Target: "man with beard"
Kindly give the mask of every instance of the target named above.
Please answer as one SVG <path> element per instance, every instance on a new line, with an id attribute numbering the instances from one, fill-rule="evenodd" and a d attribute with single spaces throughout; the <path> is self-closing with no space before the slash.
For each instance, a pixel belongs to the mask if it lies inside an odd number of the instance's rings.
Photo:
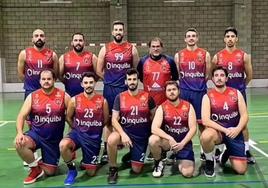
<path id="1" fill-rule="evenodd" d="M 65 185 L 72 185 L 75 181 L 77 175 L 77 171 L 75 165 L 73 161 L 75 157 L 75 151 L 81 147 L 83 157 L 82 161 L 82 165 L 86 170 L 87 174 L 90 176 L 94 176 L 96 172 L 99 154 L 101 146 L 101 142 L 103 127 L 108 124 L 109 114 L 108 103 L 104 97 L 100 95 L 95 92 L 96 77 L 94 73 L 90 72 L 86 72 L 82 74 L 81 85 L 84 90 L 85 91 L 73 97 L 72 98 L 68 105 L 66 119 L 71 128 L 71 130 L 68 134 L 60 143 L 60 149 L 62 157 L 66 164 L 68 168 L 68 173 L 67 177 L 64 182 Z"/>
<path id="2" fill-rule="evenodd" d="M 195 165 L 194 160 L 194 155 L 192 143 L 192 139 L 196 132 L 196 118 L 195 111 L 192 105 L 188 102 L 179 98 L 179 87 L 177 81 L 167 81 L 165 89 L 167 100 L 160 105 L 157 109 L 153 120 L 152 127 L 152 135 L 149 140 L 149 146 L 155 160 L 155 164 L 153 174 L 152 172 L 153 177 L 162 177 L 164 168 L 164 163 L 161 159 L 161 155 L 162 151 L 172 151 L 176 159 L 180 161 L 178 165 L 178 169 L 184 177 L 192 177 L 194 172 Z"/>
<path id="3" fill-rule="evenodd" d="M 50 49 L 44 47 L 46 40 L 44 31 L 40 29 L 36 29 L 33 33 L 32 42 L 35 46 L 27 48 L 26 49 L 21 51 L 18 58 L 18 65 L 17 63 L 18 73 L 19 79 L 24 82 L 24 84 L 25 94 L 24 99 L 32 92 L 40 88 L 41 87 L 39 81 L 40 72 L 45 69 L 53 69 L 57 77 L 58 71 L 58 58 L 55 52 L 54 52 Z"/>
<path id="4" fill-rule="evenodd" d="M 112 25 L 112 35 L 114 39 L 112 42 L 105 44 L 101 49 L 98 56 L 97 67 L 97 73 L 99 77 L 103 79 L 104 86 L 103 95 L 107 99 L 109 106 L 109 111 L 111 116 L 114 100 L 117 95 L 123 91 L 128 90 L 125 84 L 126 72 L 127 70 L 133 67 L 135 68 L 139 60 L 139 56 L 136 47 L 126 41 L 122 41 L 125 33 L 124 28 L 124 23 L 121 21 L 114 21 Z M 105 137 L 104 148 L 103 155 L 101 160 L 103 164 L 107 163 L 108 159 L 107 154 L 107 139 L 110 133 L 106 128 L 104 129 Z"/>
<path id="5" fill-rule="evenodd" d="M 96 55 L 91 52 L 84 49 L 85 45 L 85 41 L 84 36 L 82 33 L 74 33 L 72 36 L 72 40 L 71 45 L 73 49 L 70 51 L 61 56 L 59 60 L 59 76 L 63 83 L 64 83 L 66 92 L 72 97 L 84 91 L 80 83 L 82 73 L 90 71 L 91 72 L 95 72 L 97 62 L 97 58 Z"/>
<path id="6" fill-rule="evenodd" d="M 117 183 L 118 173 L 117 162 L 117 156 L 118 144 L 122 144 L 126 147 L 130 148 L 131 167 L 132 167 L 131 171 L 135 174 L 140 174 L 144 165 L 144 160 L 147 147 L 148 143 L 148 139 L 151 133 L 151 118 L 153 118 L 155 104 L 153 100 L 146 91 L 138 91 L 138 72 L 134 69 L 129 69 L 126 73 L 126 80 L 125 80 L 128 90 L 121 93 L 116 96 L 114 103 L 112 117 L 112 125 L 115 130 L 108 138 L 108 143 L 109 167 L 108 183 L 113 184 Z"/>
<path id="7" fill-rule="evenodd" d="M 143 82 L 144 90 L 147 91 L 154 100 L 157 106 L 158 105 L 159 105 L 166 100 L 165 89 L 165 85 L 166 81 L 175 80 L 179 79 L 178 78 L 178 74 L 177 70 L 176 65 L 172 57 L 162 54 L 163 50 L 163 43 L 161 39 L 157 37 L 154 37 L 149 43 L 149 55 L 144 56 L 139 62 L 138 66 L 137 67 L 139 73 L 140 81 Z"/>
<path id="8" fill-rule="evenodd" d="M 47 175 L 55 175 L 60 156 L 59 145 L 62 138 L 65 124 L 65 110 L 70 98 L 68 94 L 54 86 L 56 79 L 56 75 L 53 70 L 46 69 L 40 72 L 40 82 L 41 88 L 28 95 L 17 117 L 17 134 L 14 141 L 17 152 L 20 157 L 29 164 L 30 170 L 28 177 L 24 180 L 24 184 L 29 184 L 33 183 L 45 173 Z M 32 116 L 32 122 L 31 129 L 25 133 L 23 133 L 24 121 L 30 113 Z M 42 162 L 38 162 L 34 157 L 34 153 L 37 149 L 41 149 L 42 158 Z"/>
<path id="9" fill-rule="evenodd" d="M 44 31 L 40 29 L 36 29 L 33 33 L 32 42 L 35 46 L 27 48 L 26 49 L 21 51 L 19 55 L 18 60 L 17 66 L 19 79 L 24 82 L 24 91 L 25 89 L 24 100 L 25 100 L 28 95 L 41 87 L 39 82 L 40 76 L 40 72 L 48 68 L 53 69 L 57 77 L 58 71 L 58 58 L 55 52 L 54 52 L 50 49 L 44 47 L 46 40 Z M 26 119 L 30 127 L 31 123 L 31 118 L 30 116 Z M 37 159 L 38 157 L 37 153 L 35 153 L 35 158 Z M 26 166 L 28 165 L 25 161 L 24 164 Z"/>
<path id="10" fill-rule="evenodd" d="M 214 168 L 215 166 L 215 160 L 213 155 L 213 151 L 216 144 L 225 144 L 226 150 L 221 154 L 220 159 L 220 164 L 224 165 L 228 158 L 230 159 L 231 165 L 235 172 L 239 174 L 244 174 L 247 169 L 247 164 L 245 152 L 245 146 L 242 131 L 246 127 L 248 120 L 248 115 L 246 105 L 243 97 L 240 91 L 236 89 L 226 86 L 228 79 L 228 73 L 226 69 L 220 66 L 216 67 L 212 70 L 212 80 L 216 88 L 209 90 L 207 94 L 203 96 L 202 105 L 202 119 L 203 123 L 206 128 L 202 133 L 200 137 L 201 142 L 204 152 L 206 158 L 206 162 L 204 172 L 207 177 L 211 177 L 215 176 Z"/>
<path id="11" fill-rule="evenodd" d="M 247 102 L 246 95 L 246 87 L 251 80 L 253 72 L 252 67 L 251 60 L 251 56 L 242 50 L 237 48 L 236 45 L 238 41 L 238 34 L 237 30 L 233 27 L 228 27 L 224 33 L 224 41 L 226 45 L 225 49 L 218 52 L 213 58 L 212 62 L 213 66 L 222 66 L 227 69 L 229 73 L 228 78 L 229 78 L 226 84 L 227 86 L 232 87 L 239 90 L 243 96 L 245 101 Z M 243 135 L 245 140 L 245 150 L 247 157 L 247 161 L 250 165 L 255 163 L 255 159 L 250 152 L 249 147 L 249 131 L 246 125 L 243 131 Z"/>

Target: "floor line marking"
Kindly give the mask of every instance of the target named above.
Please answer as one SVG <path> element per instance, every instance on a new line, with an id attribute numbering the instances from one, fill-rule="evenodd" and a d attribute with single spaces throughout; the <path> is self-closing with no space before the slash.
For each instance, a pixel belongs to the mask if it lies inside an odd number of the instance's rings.
<path id="1" fill-rule="evenodd" d="M 254 146 L 258 144 L 254 141 L 250 139 L 249 140 L 249 145 L 257 151 L 263 155 L 268 158 L 268 154 L 266 153 L 262 150 L 256 146 Z"/>
<path id="2" fill-rule="evenodd" d="M 5 125 L 9 123 L 8 122 L 4 122 L 0 124 L 0 128 L 1 127 Z"/>

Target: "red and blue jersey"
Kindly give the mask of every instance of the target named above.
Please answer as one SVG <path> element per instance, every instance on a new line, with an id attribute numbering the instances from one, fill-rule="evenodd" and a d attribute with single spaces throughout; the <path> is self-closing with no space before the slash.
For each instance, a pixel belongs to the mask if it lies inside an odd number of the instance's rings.
<path id="1" fill-rule="evenodd" d="M 88 51 L 84 51 L 80 54 L 78 54 L 73 50 L 64 54 L 64 76 L 63 74 L 64 79 L 64 83 L 66 92 L 72 97 L 84 91 L 83 90 L 83 89 L 80 83 L 81 83 L 82 74 L 85 72 L 94 72 L 93 63 L 92 59 L 93 55 L 92 53 Z"/>
<path id="2" fill-rule="evenodd" d="M 129 94 L 129 91 L 126 91 L 121 93 L 115 98 L 113 110 L 118 111 L 120 114 L 120 118 L 119 122 L 124 130 L 128 135 L 131 138 L 137 140 L 147 140 L 149 136 L 151 133 L 151 127 L 150 110 L 152 110 L 155 106 L 154 102 L 152 98 L 150 98 L 148 93 L 144 91 L 140 91 L 137 95 L 133 96 Z"/>
<path id="3" fill-rule="evenodd" d="M 128 69 L 133 67 L 133 65 L 132 44 L 128 42 L 125 42 L 121 44 L 118 44 L 114 42 L 109 42 L 111 43 L 106 44 L 106 52 L 104 60 L 105 69 L 104 72 L 104 84 L 106 84 L 115 87 L 125 87 L 125 82 L 126 72 Z"/>
<path id="4" fill-rule="evenodd" d="M 143 57 L 140 61 L 137 68 L 139 73 L 139 77 L 141 81 L 142 83 L 143 81 L 144 90 L 148 92 L 149 94 L 154 100 L 157 105 L 159 105 L 166 100 L 165 89 L 166 80 L 167 81 L 174 80 L 178 80 L 178 75 L 176 65 L 172 57 L 171 57 L 164 55 L 158 60 L 156 60 L 152 59 L 148 54 L 147 56 Z"/>
<path id="5" fill-rule="evenodd" d="M 24 69 L 25 80 L 24 81 L 24 89 L 33 91 L 38 89 L 41 88 L 39 81 L 40 79 L 40 74 L 42 70 L 47 69 L 53 69 L 53 63 L 54 65 L 53 58 L 53 51 L 50 49 L 46 48 L 40 51 L 39 51 L 33 47 L 29 48 L 28 47 L 25 51 L 26 53 L 26 57 Z"/>
<path id="6" fill-rule="evenodd" d="M 206 77 L 206 50 L 199 48 L 193 51 L 191 51 L 186 48 L 178 52 L 179 58 L 179 74 L 180 88 L 188 90 L 197 91 L 206 91 L 207 87 L 206 82 L 207 82 Z"/>
<path id="7" fill-rule="evenodd" d="M 64 103 L 65 96 L 65 92 L 59 89 L 55 88 L 51 94 L 47 94 L 41 89 L 39 89 L 33 92 L 31 96 L 32 103 L 31 114 L 31 121 L 32 119 L 31 130 L 32 130 L 41 137 L 46 140 L 51 141 L 58 141 L 63 138 L 63 134 L 65 123 L 65 101 Z"/>
<path id="8" fill-rule="evenodd" d="M 174 138 L 176 142 L 181 142 L 189 131 L 189 127 L 188 122 L 190 107 L 190 103 L 184 100 L 180 100 L 180 103 L 176 106 L 173 105 L 170 101 L 166 100 L 161 106 L 162 106 L 163 114 L 164 114 L 162 126 L 161 127 L 166 133 Z"/>
<path id="9" fill-rule="evenodd" d="M 227 89 L 222 93 L 218 92 L 214 89 L 209 90 L 207 94 L 209 98 L 211 107 L 211 120 L 215 121 L 217 123 L 226 128 L 232 127 L 236 127 L 238 125 L 240 118 L 238 103 L 238 97 L 237 90 L 233 88 L 229 87 L 227 87 Z"/>
<path id="10" fill-rule="evenodd" d="M 225 49 L 224 49 L 217 53 L 217 60 L 216 65 L 219 65 L 227 69 L 228 71 L 228 80 L 226 84 L 227 86 L 235 88 L 241 91 L 243 91 L 246 89 L 245 74 L 245 70 L 244 63 L 245 65 L 244 58 L 245 52 L 241 50 L 237 49 L 232 52 L 229 51 Z"/>
<path id="11" fill-rule="evenodd" d="M 103 112 L 104 98 L 102 95 L 96 94 L 90 99 L 85 96 L 84 93 L 80 93 L 79 95 L 75 96 L 75 111 L 73 119 L 73 128 L 76 129 L 82 134 L 88 138 L 93 140 L 100 141 L 101 141 L 102 133 L 104 125 L 104 117 Z"/>

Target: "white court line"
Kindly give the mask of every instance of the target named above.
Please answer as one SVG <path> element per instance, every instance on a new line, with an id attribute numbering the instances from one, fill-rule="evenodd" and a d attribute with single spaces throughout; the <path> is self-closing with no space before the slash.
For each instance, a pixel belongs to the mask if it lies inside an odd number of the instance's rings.
<path id="1" fill-rule="evenodd" d="M 9 123 L 8 122 L 4 122 L 0 124 L 0 128 L 1 127 L 5 125 Z"/>
<path id="2" fill-rule="evenodd" d="M 258 144 L 254 141 L 250 139 L 249 140 L 249 145 L 257 151 L 263 155 L 268 158 L 268 154 L 266 153 L 262 150 L 256 146 L 254 146 Z"/>

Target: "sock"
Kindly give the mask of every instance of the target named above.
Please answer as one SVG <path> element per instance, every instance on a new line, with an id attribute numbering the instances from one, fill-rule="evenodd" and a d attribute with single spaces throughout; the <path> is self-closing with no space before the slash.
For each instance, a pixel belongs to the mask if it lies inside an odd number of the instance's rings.
<path id="1" fill-rule="evenodd" d="M 107 155 L 107 142 L 104 142 L 104 146 L 103 155 Z"/>
<path id="2" fill-rule="evenodd" d="M 200 146 L 200 154 L 204 153 L 202 146 Z"/>
<path id="3" fill-rule="evenodd" d="M 204 153 L 206 158 L 206 160 L 208 160 L 213 161 L 214 153 L 214 151 L 208 153 Z"/>
<path id="4" fill-rule="evenodd" d="M 70 162 L 66 162 L 67 166 L 69 170 L 76 170 L 75 163 L 72 161 L 68 161 Z"/>
<path id="5" fill-rule="evenodd" d="M 36 160 L 34 161 L 33 162 L 28 164 L 28 165 L 30 168 L 35 167 L 39 166 L 38 165 L 38 162 Z"/>
<path id="6" fill-rule="evenodd" d="M 249 142 L 247 141 L 244 142 L 245 146 L 245 151 L 249 151 Z"/>

